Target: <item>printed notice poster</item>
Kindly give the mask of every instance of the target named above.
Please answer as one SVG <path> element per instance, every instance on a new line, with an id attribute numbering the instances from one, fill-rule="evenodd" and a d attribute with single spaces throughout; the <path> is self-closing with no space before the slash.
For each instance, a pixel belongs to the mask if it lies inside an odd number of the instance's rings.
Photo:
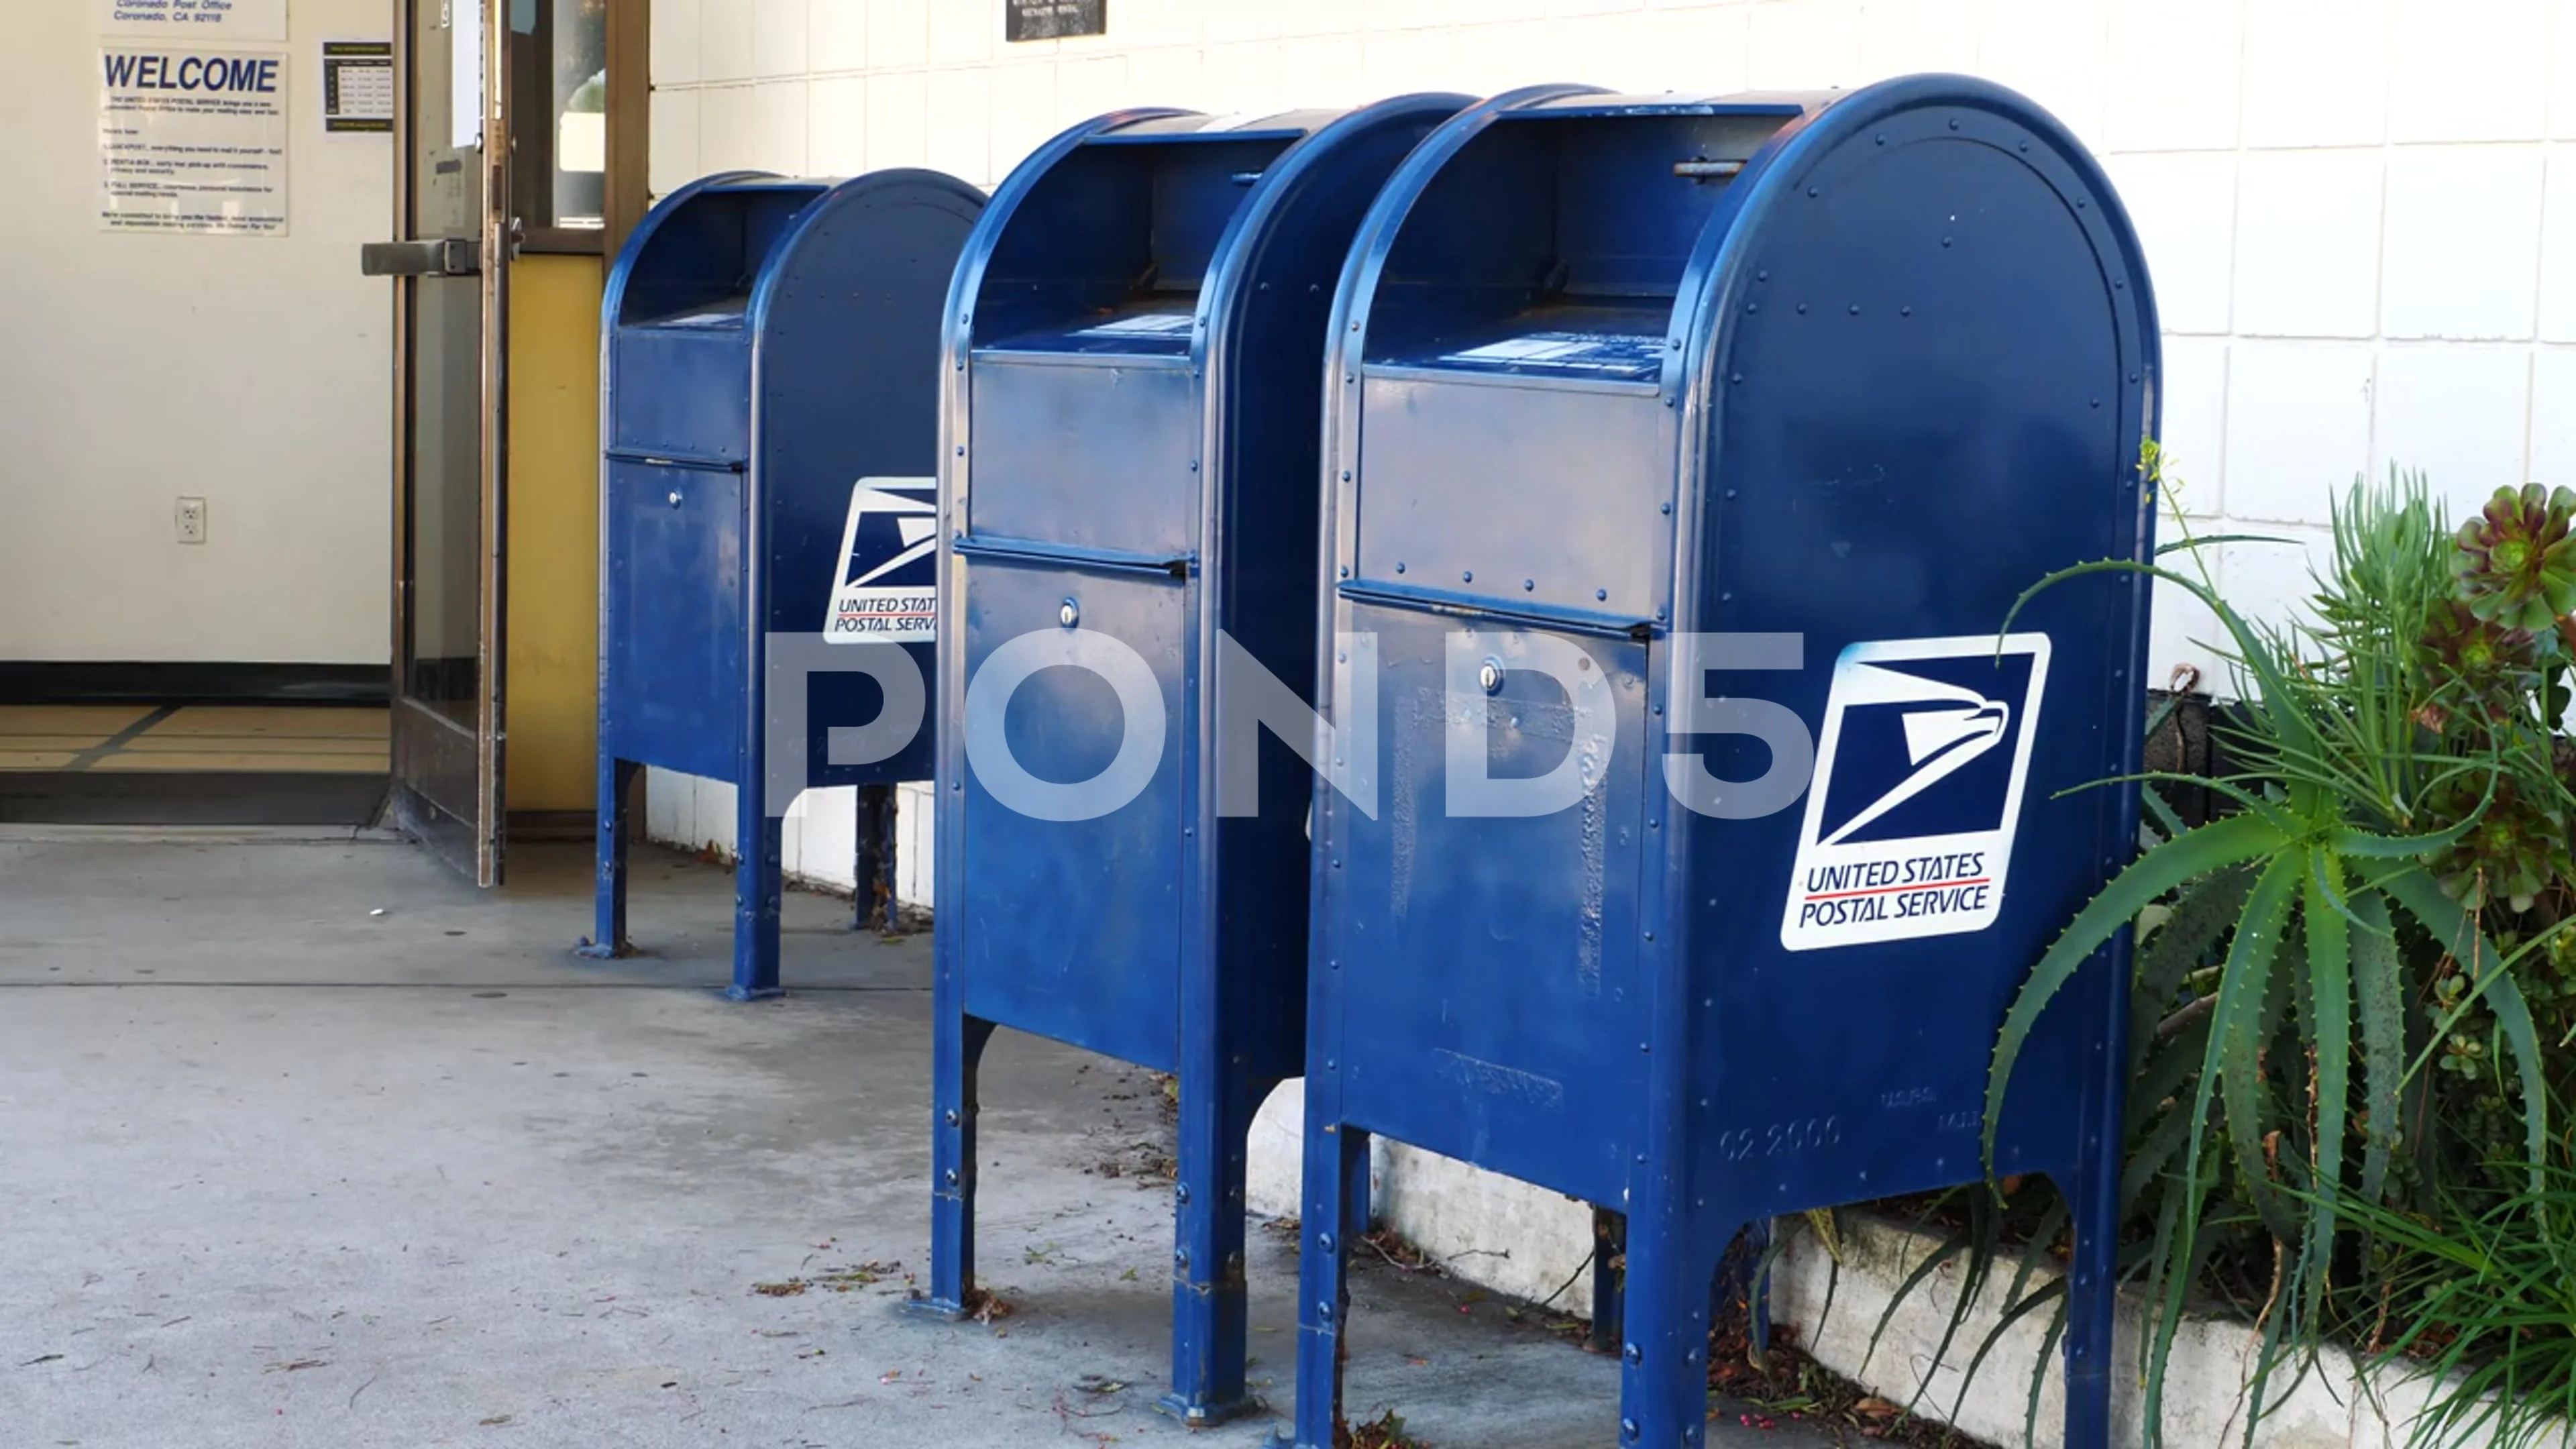
<path id="1" fill-rule="evenodd" d="M 283 52 L 112 45 L 103 49 L 99 124 L 101 225 L 105 230 L 283 235 L 287 225 L 287 55 Z"/>
<path id="2" fill-rule="evenodd" d="M 321 48 L 323 84 L 323 115 L 325 133 L 391 133 L 393 128 L 394 88 L 392 47 L 390 41 L 324 41 Z"/>
<path id="3" fill-rule="evenodd" d="M 199 43 L 221 43 L 237 41 L 284 41 L 288 38 L 287 17 L 288 0 L 94 0 L 101 12 L 100 31 L 111 35 L 183 38 Z"/>

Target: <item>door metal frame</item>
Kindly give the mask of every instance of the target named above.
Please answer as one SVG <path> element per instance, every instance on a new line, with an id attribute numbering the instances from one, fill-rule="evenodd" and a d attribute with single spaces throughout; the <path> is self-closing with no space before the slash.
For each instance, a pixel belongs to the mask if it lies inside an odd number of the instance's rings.
<path id="1" fill-rule="evenodd" d="M 607 71 L 609 78 L 607 102 L 605 211 L 602 244 L 604 263 L 618 257 L 628 233 L 641 221 L 651 205 L 648 165 L 650 118 L 650 74 L 649 45 L 651 0 L 606 0 Z"/>
<path id="2" fill-rule="evenodd" d="M 501 881 L 506 813 L 504 673 L 508 431 L 507 400 L 507 326 L 512 226 L 507 117 L 510 71 L 507 0 L 486 0 L 483 10 L 482 214 L 478 250 L 481 299 L 479 612 L 474 734 L 469 742 L 458 723 L 415 702 L 408 694 L 416 435 L 418 430 L 413 372 L 418 276 L 395 278 L 393 333 L 394 450 L 392 637 L 395 764 L 392 794 L 396 824 L 487 887 Z M 402 0 L 395 33 L 394 234 L 402 241 L 416 236 L 415 47 L 422 7 L 440 0 Z M 403 778 L 405 723 L 444 744 L 471 745 L 475 758 L 477 820 L 463 825 L 410 789 Z"/>

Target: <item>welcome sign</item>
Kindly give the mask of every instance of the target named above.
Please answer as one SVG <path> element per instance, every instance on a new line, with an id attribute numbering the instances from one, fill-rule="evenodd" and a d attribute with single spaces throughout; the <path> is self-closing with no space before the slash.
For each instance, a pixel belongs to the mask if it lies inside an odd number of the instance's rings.
<path id="1" fill-rule="evenodd" d="M 287 222 L 287 58 L 283 52 L 108 46 L 100 52 L 99 216 L 106 230 L 283 235 Z"/>

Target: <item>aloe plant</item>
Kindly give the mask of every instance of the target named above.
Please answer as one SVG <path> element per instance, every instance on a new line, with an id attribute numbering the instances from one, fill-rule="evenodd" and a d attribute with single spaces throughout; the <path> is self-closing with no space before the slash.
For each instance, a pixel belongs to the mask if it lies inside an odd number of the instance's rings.
<path id="1" fill-rule="evenodd" d="M 2498 746 L 2464 747 L 2437 727 L 2463 699 L 2462 679 L 2424 668 L 2424 645 L 2443 605 L 2446 538 L 2419 482 L 2400 481 L 2378 495 L 2357 486 L 2337 516 L 2338 567 L 2312 629 L 2250 626 L 2208 583 L 2159 566 L 2115 559 L 2063 569 L 2025 590 L 2014 614 L 2040 591 L 2098 573 L 2145 573 L 2183 588 L 2211 610 L 2231 642 L 2248 711 L 2233 743 L 2244 775 L 2191 781 L 2227 796 L 2239 812 L 2156 842 L 2087 904 L 2038 962 L 2010 1008 L 1995 1046 L 1983 1128 L 1988 1162 L 2018 1056 L 2044 1009 L 2077 969 L 2151 907 L 2170 902 L 2166 923 L 2138 961 L 2139 986 L 2166 991 L 2148 1010 L 2160 1014 L 2197 953 L 2216 951 L 2200 1006 L 2153 1023 L 2175 1029 L 2155 1067 L 2133 1042 L 2133 1157 L 2123 1190 L 2134 1210 L 2154 1186 L 2153 1235 L 2127 1262 L 2160 1307 L 2145 1352 L 2148 1442 L 2158 1442 L 2164 1365 L 2188 1295 L 2213 1245 L 2212 1198 L 2241 1201 L 2279 1249 L 2246 1431 L 2249 1443 L 2270 1372 L 2320 1335 L 2347 1199 L 2376 1207 L 2391 1177 L 2410 1061 L 2404 1017 L 2411 996 L 2399 931 L 2421 931 L 2459 985 L 2437 1000 L 2428 1053 L 2480 1012 L 2512 1059 L 2527 1161 L 2542 1161 L 2548 1099 L 2532 1012 L 2479 913 L 2492 894 L 2519 894 L 2520 879 L 2483 889 L 2476 831 L 2515 773 Z M 2485 577 L 2508 578 L 2479 620 L 2524 629 L 2532 597 L 2550 606 L 2566 521 L 2514 512 L 2487 528 L 2485 561 L 2448 581 L 2464 593 Z M 2360 1170 L 2348 1174 L 2356 1058 L 2361 1065 Z M 2531 852 L 2518 826 L 2504 844 L 2520 860 Z M 2469 879 L 2443 888 L 2467 849 Z M 2284 1074 L 2278 1063 L 2303 1057 L 2312 1068 Z"/>

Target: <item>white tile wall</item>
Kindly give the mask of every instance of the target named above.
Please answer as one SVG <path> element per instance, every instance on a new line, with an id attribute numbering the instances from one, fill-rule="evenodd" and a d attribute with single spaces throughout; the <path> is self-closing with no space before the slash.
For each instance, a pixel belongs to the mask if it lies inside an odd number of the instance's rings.
<path id="1" fill-rule="evenodd" d="M 655 89 L 649 100 L 651 140 L 648 156 L 648 184 L 657 195 L 667 193 L 711 169 L 702 165 L 701 122 L 704 93 L 698 89 Z"/>
<path id="2" fill-rule="evenodd" d="M 2551 11 L 2561 8 L 2547 0 L 2468 0 L 2414 17 L 2417 22 L 2402 27 L 2395 47 L 2389 99 L 2389 139 L 2400 142 L 2528 140 L 2542 135 L 2549 94 Z"/>
<path id="3" fill-rule="evenodd" d="M 2576 488 L 2576 349 L 2546 351 L 2534 358 L 2530 478 L 2550 485 Z"/>
<path id="4" fill-rule="evenodd" d="M 2539 319 L 2538 334 L 2544 341 L 2576 342 L 2576 145 L 2556 145 L 2545 152 L 2546 179 L 2540 237 Z M 2576 93 L 2565 100 L 2570 109 L 2576 109 Z M 2576 31 L 2576 15 L 2572 15 L 2566 28 Z M 2576 58 L 2570 58 L 2570 68 L 2576 68 Z"/>
<path id="5" fill-rule="evenodd" d="M 762 78 L 799 76 L 809 72 L 809 0 L 753 0 L 752 23 L 751 74 Z"/>
<path id="6" fill-rule="evenodd" d="M 869 77 L 864 139 L 865 169 L 874 170 L 920 164 L 928 149 L 930 121 L 928 105 L 928 76 L 920 73 L 896 73 Z"/>
<path id="7" fill-rule="evenodd" d="M 2366 343 L 2290 342 L 2247 339 L 2234 342 L 2230 355 L 2222 486 L 2227 519 L 2271 523 L 2324 520 L 2329 498 L 2367 468 L 2370 461 L 2374 350 Z M 2176 460 L 2188 470 L 2192 459 Z"/>
<path id="8" fill-rule="evenodd" d="M 2565 0 L 2557 0 L 2552 16 L 2551 100 L 2549 104 L 2550 134 L 2559 139 L 2576 139 L 2576 18 L 2571 17 Z"/>
<path id="9" fill-rule="evenodd" d="M 2262 531 L 2266 538 L 2280 540 L 2223 544 L 2217 590 L 2223 599 L 2244 618 L 2279 620 L 2309 616 L 2314 576 L 2329 567 L 2333 556 L 2330 531 L 2320 527 L 2271 525 Z"/>
<path id="10" fill-rule="evenodd" d="M 698 74 L 701 81 L 712 83 L 740 81 L 753 75 L 753 0 L 698 0 L 700 35 Z M 653 18 L 657 29 L 663 23 L 659 15 Z"/>
<path id="11" fill-rule="evenodd" d="M 1001 43 L 993 8 L 970 3 L 961 5 L 954 0 L 935 0 L 929 12 L 928 63 L 935 68 L 951 68 L 984 64 Z"/>
<path id="12" fill-rule="evenodd" d="M 817 75 L 860 71 L 868 65 L 869 13 L 861 7 L 850 5 L 844 0 L 809 0 L 809 61 Z M 658 34 L 661 25 L 657 13 L 653 26 Z M 661 83 L 657 73 L 655 84 Z"/>
<path id="13" fill-rule="evenodd" d="M 2385 153 L 2375 150 L 2252 152 L 2243 157 L 2238 176 L 2234 294 L 2236 329 L 2245 335 L 2273 337 L 2369 337 L 2376 329 Z"/>
<path id="14" fill-rule="evenodd" d="M 2239 157 L 2233 151 L 2183 151 L 2110 156 L 2105 164 L 2145 248 L 2162 325 L 2167 333 L 2225 335 L 2230 329 L 2236 257 L 2236 221 Z"/>
<path id="15" fill-rule="evenodd" d="M 2332 492 L 2391 464 L 2429 469 L 2444 496 L 2466 503 L 2527 476 L 2576 487 L 2576 0 L 1299 0 L 1114 0 L 1110 37 L 1010 46 L 994 0 L 657 0 L 653 15 L 652 182 L 658 191 L 720 166 L 831 173 L 900 164 L 933 165 L 988 187 L 1062 126 L 1124 103 L 1176 104 L 1223 112 L 1356 103 L 1405 89 L 1492 90 L 1562 79 L 1640 90 L 1851 85 L 1905 71 L 1954 70 L 1994 76 L 2046 103 L 2102 155 L 2144 239 L 2168 336 L 2164 399 L 2168 456 L 2200 532 L 2288 534 L 2313 547 Z M 2234 599 L 2250 608 L 2289 608 L 2308 589 L 2303 548 L 2244 544 L 2211 563 Z M 657 774 L 649 823 L 657 837 L 729 843 L 730 791 Z M 850 803 L 843 792 L 809 799 L 792 831 L 799 871 L 846 883 Z M 2193 609 L 2160 593 L 2151 676 L 2159 681 L 2212 633 Z M 904 830 L 927 829 L 927 798 L 913 797 Z"/>
<path id="16" fill-rule="evenodd" d="M 1851 86 L 1858 81 L 1862 11 L 1856 0 L 1764 0 L 1752 6 L 1747 42 L 1748 84 L 1754 89 L 1804 89 Z"/>
<path id="17" fill-rule="evenodd" d="M 995 72 L 981 68 L 930 73 L 926 98 L 928 137 L 921 164 L 957 176 L 987 175 L 993 167 L 993 102 Z"/>
<path id="18" fill-rule="evenodd" d="M 1982 20 L 1982 40 L 1975 72 L 2037 99 L 2090 146 L 2104 145 L 2110 79 L 2109 0 L 1987 0 Z"/>
<path id="19" fill-rule="evenodd" d="M 2392 338 L 2529 339 L 2534 331 L 2541 226 L 2544 152 L 2531 145 L 2395 147 L 2388 156 L 2381 280 L 2381 326 Z"/>
<path id="20" fill-rule="evenodd" d="M 869 80 L 860 74 L 819 76 L 809 82 L 807 156 L 810 169 L 820 175 L 851 175 L 866 169 L 866 148 L 872 132 L 869 113 Z"/>
<path id="21" fill-rule="evenodd" d="M 2162 403 L 2161 451 L 2168 461 L 2167 494 L 2173 505 L 2210 519 L 2224 516 L 2227 511 L 2223 469 L 2231 342 L 2218 337 L 2174 336 L 2165 339 Z M 2172 480 L 2175 473 L 2185 480 L 2178 488 Z"/>
<path id="22" fill-rule="evenodd" d="M 1256 113 L 1303 104 L 1320 104 L 1305 98 L 1323 93 L 1332 97 L 1320 105 L 1360 100 L 1356 42 L 1336 39 L 1294 38 L 1276 42 L 1239 42 L 1207 47 L 1198 79 L 1202 107 L 1221 112 Z"/>
<path id="23" fill-rule="evenodd" d="M 886 71 L 927 65 L 933 0 L 866 0 L 868 53 L 866 63 L 873 70 Z M 969 8 L 947 0 L 948 5 L 957 9 Z"/>
<path id="24" fill-rule="evenodd" d="M 2242 48 L 2243 141 L 2250 146 L 2287 148 L 2378 144 L 2386 139 L 2390 58 L 2395 13 L 2402 4 L 2417 29 L 2448 9 L 2425 0 L 2247 0 Z"/>
<path id="25" fill-rule="evenodd" d="M 691 86 L 702 78 L 703 33 L 701 0 L 661 0 L 652 7 L 648 62 L 657 95 L 667 89 Z M 659 151 L 662 137 L 657 126 L 651 140 L 652 150 Z M 843 8 L 830 0 L 815 0 L 817 7 Z"/>
<path id="26" fill-rule="evenodd" d="M 2244 0 L 2116 0 L 2110 14 L 2107 53 L 2121 80 L 2106 86 L 2106 120 L 2102 144 L 2112 151 L 2233 149 L 2239 141 L 2241 108 Z"/>
<path id="27" fill-rule="evenodd" d="M 2526 481 L 2526 433 L 2531 355 L 2525 348 L 2393 346 L 2380 356 L 2378 370 L 2379 421 L 2371 454 L 2374 474 L 2393 466 L 2427 471 L 2435 495 L 2448 500 L 2455 518 L 2479 506 L 2496 489 Z"/>
<path id="28" fill-rule="evenodd" d="M 1860 71 L 1865 77 L 1931 71 L 1974 74 L 1979 68 L 1980 0 L 1865 0 L 1860 45 Z"/>
<path id="29" fill-rule="evenodd" d="M 851 787 L 806 791 L 791 806 L 782 826 L 782 863 L 789 878 L 846 892 L 855 882 L 856 791 Z M 710 849 L 731 859 L 735 794 L 731 786 L 654 768 L 647 783 L 646 830 L 651 839 L 691 850 Z M 932 902 L 933 839 L 929 787 L 925 784 L 905 784 L 897 790 L 897 894 L 900 901 L 926 909 Z"/>

